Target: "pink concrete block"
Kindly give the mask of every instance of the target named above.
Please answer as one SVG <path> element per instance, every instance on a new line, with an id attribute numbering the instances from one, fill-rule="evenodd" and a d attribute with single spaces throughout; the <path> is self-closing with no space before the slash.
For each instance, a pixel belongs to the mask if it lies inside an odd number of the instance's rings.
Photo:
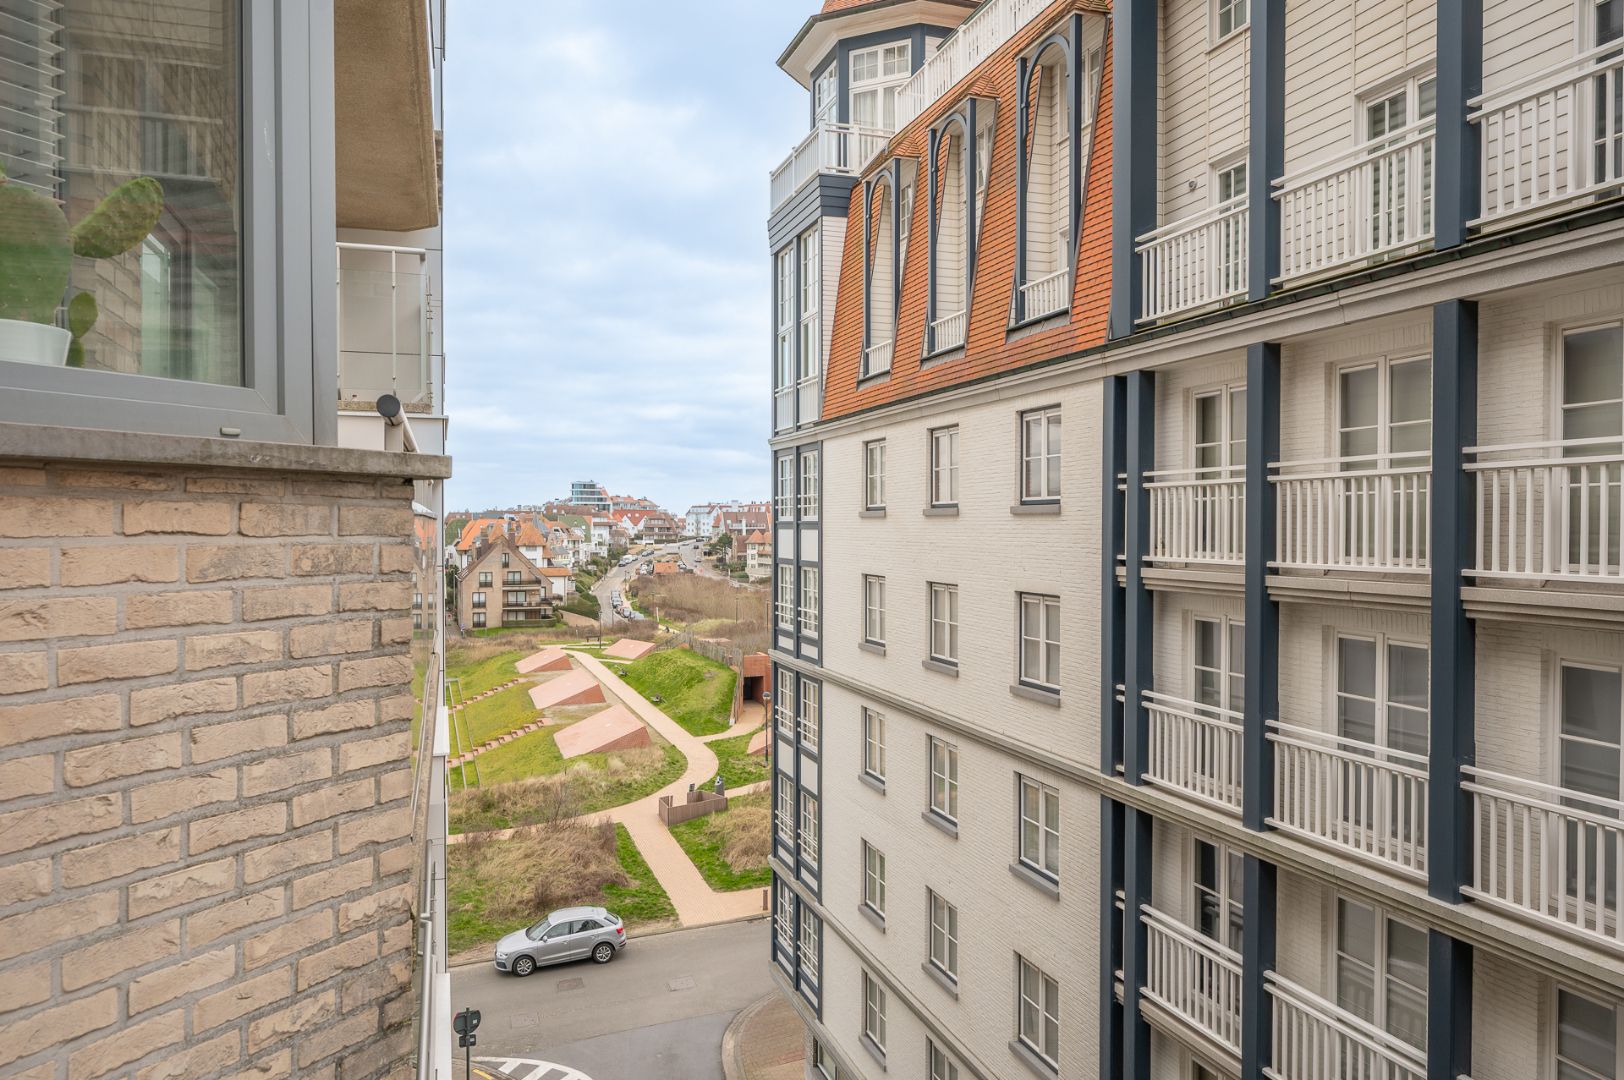
<path id="1" fill-rule="evenodd" d="M 624 638 L 607 647 L 604 651 L 605 655 L 618 659 L 632 661 L 640 658 L 654 649 L 653 643 L 628 638 Z"/>
<path id="2" fill-rule="evenodd" d="M 569 655 L 562 648 L 552 647 L 540 651 L 518 661 L 515 666 L 517 671 L 522 674 L 528 674 L 542 672 L 558 672 L 570 670 L 572 665 Z"/>
<path id="3" fill-rule="evenodd" d="M 615 705 L 558 732 L 555 739 L 563 758 L 570 759 L 585 754 L 650 746 L 649 732 L 643 722 L 622 706 Z"/>
<path id="4" fill-rule="evenodd" d="M 582 670 L 573 670 L 568 673 L 536 686 L 529 691 L 534 706 L 538 709 L 545 709 L 559 706 L 604 703 L 605 699 L 601 686 L 589 672 Z"/>

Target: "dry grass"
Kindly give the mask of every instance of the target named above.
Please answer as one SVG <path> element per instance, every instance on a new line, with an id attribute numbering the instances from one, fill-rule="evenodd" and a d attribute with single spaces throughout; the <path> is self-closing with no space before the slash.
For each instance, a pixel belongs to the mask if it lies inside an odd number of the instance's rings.
<path id="1" fill-rule="evenodd" d="M 686 767 L 685 756 L 656 735 L 656 743 L 650 747 L 590 755 L 565 765 L 559 772 L 535 778 L 495 783 L 454 791 L 448 799 L 452 833 L 472 833 L 554 822 L 579 814 L 590 814 L 646 796 L 679 778 Z"/>
<path id="2" fill-rule="evenodd" d="M 708 884 L 714 889 L 724 891 L 760 887 L 770 883 L 771 873 L 768 861 L 771 845 L 771 811 L 768 792 L 759 792 L 751 795 L 730 798 L 728 810 L 674 826 L 670 830 Z"/>
<path id="3" fill-rule="evenodd" d="M 581 903 L 583 897 L 599 897 L 605 884 L 625 885 L 630 883 L 617 858 L 615 829 L 612 822 L 589 823 L 558 823 L 502 841 L 471 840 L 458 846 L 457 860 L 461 874 L 484 883 L 482 918 L 493 923 L 521 922 L 560 907 Z"/>
<path id="4" fill-rule="evenodd" d="M 765 589 L 737 588 L 723 581 L 695 574 L 651 578 L 637 578 L 631 588 L 643 609 L 657 607 L 664 618 L 687 624 L 707 622 L 713 620 L 717 623 L 766 631 L 768 615 L 768 595 Z"/>

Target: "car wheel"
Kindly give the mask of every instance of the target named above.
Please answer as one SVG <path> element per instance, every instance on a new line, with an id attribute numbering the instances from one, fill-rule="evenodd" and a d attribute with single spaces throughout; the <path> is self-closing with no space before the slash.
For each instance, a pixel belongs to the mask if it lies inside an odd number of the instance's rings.
<path id="1" fill-rule="evenodd" d="M 535 968 L 535 962 L 530 956 L 521 956 L 515 960 L 513 967 L 513 971 L 516 976 L 523 977 L 530 975 Z"/>
<path id="2" fill-rule="evenodd" d="M 592 955 L 594 962 L 601 964 L 608 963 L 614 956 L 614 947 L 607 942 L 601 942 L 593 948 Z"/>

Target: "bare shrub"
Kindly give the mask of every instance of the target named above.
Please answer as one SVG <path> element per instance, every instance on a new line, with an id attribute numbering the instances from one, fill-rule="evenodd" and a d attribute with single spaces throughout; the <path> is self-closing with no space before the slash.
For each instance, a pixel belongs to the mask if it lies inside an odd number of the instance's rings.
<path id="1" fill-rule="evenodd" d="M 617 858 L 615 829 L 611 822 L 588 823 L 571 822 L 555 824 L 503 840 L 469 840 L 457 853 L 461 872 L 472 876 L 483 885 L 483 918 L 490 922 L 511 922 L 537 919 L 555 908 L 598 901 L 606 884 L 630 884 Z"/>

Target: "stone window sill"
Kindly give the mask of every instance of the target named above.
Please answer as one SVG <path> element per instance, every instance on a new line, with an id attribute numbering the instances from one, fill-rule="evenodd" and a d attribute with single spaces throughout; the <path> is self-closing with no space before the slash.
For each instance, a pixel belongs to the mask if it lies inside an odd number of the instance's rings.
<path id="1" fill-rule="evenodd" d="M 959 996 L 957 982 L 930 962 L 926 961 L 921 964 L 922 970 L 954 1000 L 958 1000 Z"/>
<path id="2" fill-rule="evenodd" d="M 859 781 L 882 795 L 886 794 L 886 788 L 885 781 L 866 772 L 859 774 Z"/>
<path id="3" fill-rule="evenodd" d="M 1061 504 L 1057 502 L 1035 502 L 1033 503 L 1018 503 L 1010 506 L 1010 513 L 1015 516 L 1059 516 L 1061 512 Z"/>
<path id="4" fill-rule="evenodd" d="M 922 667 L 926 670 L 934 671 L 955 678 L 959 677 L 959 669 L 957 665 L 952 663 L 928 658 L 922 661 Z"/>
<path id="5" fill-rule="evenodd" d="M 957 822 L 950 820 L 932 810 L 922 812 L 923 819 L 929 824 L 952 838 L 957 839 L 959 834 Z"/>
<path id="6" fill-rule="evenodd" d="M 886 1060 L 886 1052 L 874 1043 L 866 1033 L 859 1038 L 863 1047 L 879 1066 L 882 1071 L 887 1071 Z"/>
<path id="7" fill-rule="evenodd" d="M 955 505 L 945 505 L 943 506 L 926 506 L 923 511 L 923 516 L 930 517 L 955 518 L 959 516 L 959 507 Z"/>
<path id="8" fill-rule="evenodd" d="M 884 507 L 877 508 L 863 509 L 858 512 L 859 519 L 882 519 L 887 516 L 887 512 Z"/>
<path id="9" fill-rule="evenodd" d="M 1060 890 L 1058 882 L 1021 862 L 1017 861 L 1009 866 L 1010 873 L 1016 878 L 1024 882 L 1053 899 L 1058 900 L 1060 896 Z"/>
<path id="10" fill-rule="evenodd" d="M 882 643 L 876 643 L 864 640 L 858 643 L 859 650 L 882 656 L 886 655 L 886 646 Z"/>
<path id="11" fill-rule="evenodd" d="M 1058 1070 L 1019 1040 L 1010 1040 L 1009 1046 L 1013 1055 L 1025 1065 L 1036 1075 L 1047 1080 L 1051 1080 L 1058 1075 Z"/>
<path id="12" fill-rule="evenodd" d="M 886 929 L 886 921 L 884 916 L 876 911 L 865 902 L 858 906 L 859 913 L 870 923 L 884 933 Z"/>
<path id="13" fill-rule="evenodd" d="M 1017 683 L 1010 686 L 1009 690 L 1013 696 L 1048 706 L 1058 708 L 1061 704 L 1061 698 L 1059 692 Z"/>

